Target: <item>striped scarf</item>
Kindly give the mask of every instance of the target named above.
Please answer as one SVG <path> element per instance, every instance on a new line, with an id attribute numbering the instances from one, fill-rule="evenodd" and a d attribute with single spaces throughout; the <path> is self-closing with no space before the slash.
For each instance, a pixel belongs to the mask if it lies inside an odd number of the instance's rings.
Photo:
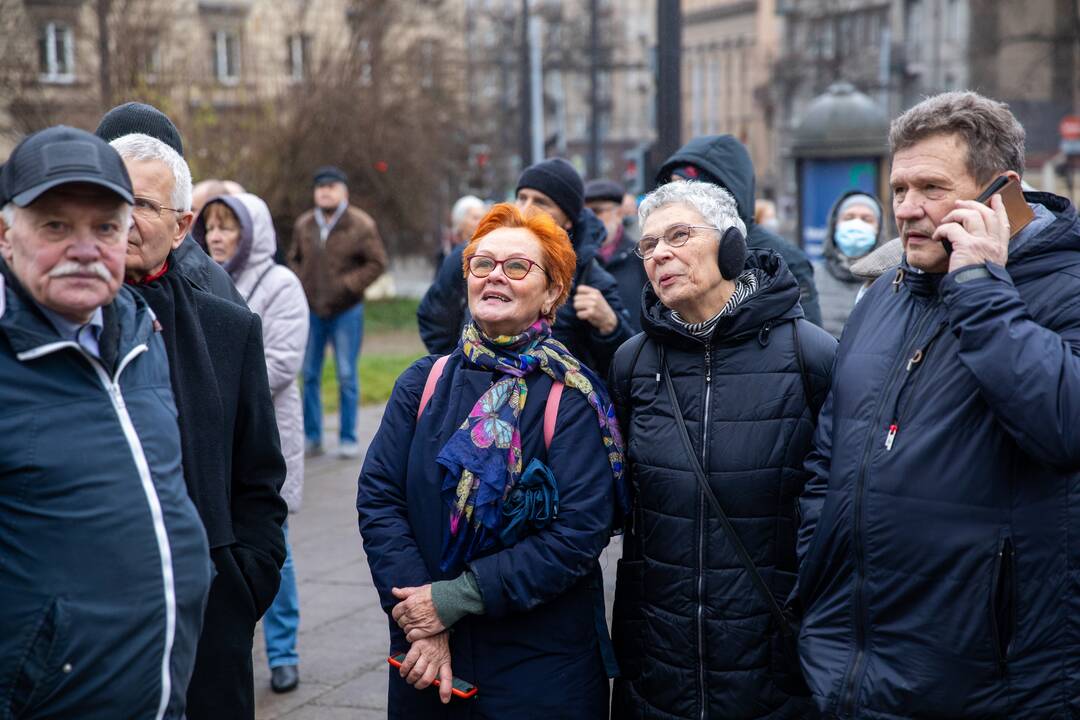
<path id="1" fill-rule="evenodd" d="M 735 281 L 736 288 L 719 313 L 708 320 L 697 323 L 690 323 L 681 318 L 675 310 L 671 312 L 672 318 L 681 325 L 691 334 L 700 339 L 708 339 L 721 318 L 731 314 L 742 303 L 756 292 L 759 286 L 759 282 L 756 270 L 748 269 L 741 274 Z"/>

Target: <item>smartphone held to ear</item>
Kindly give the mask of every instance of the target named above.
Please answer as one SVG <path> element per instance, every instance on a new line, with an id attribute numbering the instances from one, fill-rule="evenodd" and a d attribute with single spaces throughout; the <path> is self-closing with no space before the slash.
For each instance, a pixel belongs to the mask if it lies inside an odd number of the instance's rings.
<path id="1" fill-rule="evenodd" d="M 475 685 L 455 677 L 452 684 L 452 696 L 462 699 L 469 699 L 473 697 L 477 694 L 478 690 Z M 400 668 L 406 657 L 406 653 L 399 653 L 387 658 L 388 663 L 396 668 Z M 440 681 L 437 677 L 433 683 L 436 687 L 440 685 Z"/>
<path id="2" fill-rule="evenodd" d="M 1020 184 L 1016 179 L 1012 179 L 1005 175 L 1000 175 L 974 200 L 988 205 L 993 194 L 1000 194 L 1003 201 L 1009 222 L 1011 237 L 1015 236 L 1034 219 L 1034 214 L 1024 197 Z M 942 243 L 947 253 L 951 253 L 953 249 L 951 243 L 943 238 Z"/>

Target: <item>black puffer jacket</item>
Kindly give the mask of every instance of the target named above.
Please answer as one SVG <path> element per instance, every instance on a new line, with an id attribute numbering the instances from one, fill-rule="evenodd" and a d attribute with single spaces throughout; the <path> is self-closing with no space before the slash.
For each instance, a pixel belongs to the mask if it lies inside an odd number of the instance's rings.
<path id="1" fill-rule="evenodd" d="M 628 535 L 618 573 L 613 626 L 622 679 L 616 681 L 613 718 L 688 719 L 814 718 L 808 697 L 792 695 L 778 685 L 806 694 L 792 657 L 784 653 L 774 619 L 701 492 L 674 423 L 671 401 L 663 382 L 657 382 L 661 345 L 697 456 L 703 456 L 712 488 L 777 601 L 782 605 L 795 584 L 796 500 L 808 476 L 802 467 L 814 432 L 814 410 L 825 400 L 836 342 L 827 333 L 805 320 L 799 302 L 799 286 L 777 252 L 752 251 L 746 265 L 761 270 L 760 289 L 720 322 L 708 344 L 685 332 L 649 287 L 644 293 L 643 334 L 626 343 L 614 357 L 610 385 L 627 437 L 629 466 L 636 491 L 633 532 Z M 806 384 L 800 369 L 793 328 L 797 324 Z"/>

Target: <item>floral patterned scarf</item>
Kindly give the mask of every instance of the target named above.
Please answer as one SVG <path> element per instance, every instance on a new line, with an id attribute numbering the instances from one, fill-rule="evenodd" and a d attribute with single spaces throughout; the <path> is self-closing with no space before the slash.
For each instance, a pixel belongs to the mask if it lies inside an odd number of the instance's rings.
<path id="1" fill-rule="evenodd" d="M 616 499 L 623 514 L 629 510 L 630 498 L 623 467 L 623 445 L 611 400 L 599 378 L 570 354 L 564 345 L 551 337 L 550 324 L 540 319 L 520 335 L 487 338 L 472 321 L 464 327 L 459 345 L 468 361 L 480 367 L 504 374 L 479 399 L 465 420 L 440 451 L 436 461 L 446 469 L 441 495 L 450 508 L 450 521 L 440 566 L 444 572 L 460 569 L 464 564 L 496 547 L 502 516 L 502 505 L 522 474 L 522 455 L 519 422 L 528 392 L 525 376 L 540 371 L 582 393 L 596 412 L 613 478 Z"/>

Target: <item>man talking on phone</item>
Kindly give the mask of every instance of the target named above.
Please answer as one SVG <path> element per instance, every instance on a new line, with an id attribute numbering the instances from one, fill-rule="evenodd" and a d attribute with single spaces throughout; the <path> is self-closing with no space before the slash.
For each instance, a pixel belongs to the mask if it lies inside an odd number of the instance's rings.
<path id="1" fill-rule="evenodd" d="M 837 352 L 830 393 L 819 420 L 814 449 L 806 462 L 812 476 L 801 499 L 798 600 L 804 613 L 799 642 L 803 670 L 818 706 L 831 717 L 879 720 L 902 718 L 1077 717 L 1080 710 L 1080 221 L 1070 201 L 1048 193 L 1014 194 L 1024 165 L 1024 130 L 1005 105 L 971 92 L 951 92 L 928 98 L 896 119 L 890 128 L 892 206 L 905 251 L 901 266 L 878 279 L 852 313 Z M 1010 182 L 984 204 L 974 201 L 1002 175 Z"/>

